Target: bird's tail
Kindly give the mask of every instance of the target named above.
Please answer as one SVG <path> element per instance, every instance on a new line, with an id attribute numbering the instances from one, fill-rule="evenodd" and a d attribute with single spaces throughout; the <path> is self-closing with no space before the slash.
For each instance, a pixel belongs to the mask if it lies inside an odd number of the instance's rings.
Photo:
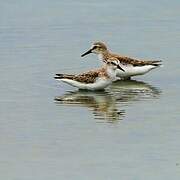
<path id="1" fill-rule="evenodd" d="M 162 60 L 154 60 L 156 61 L 151 61 L 151 65 L 156 66 L 157 67 L 162 66 L 162 62 L 161 64 Z"/>
<path id="2" fill-rule="evenodd" d="M 53 77 L 56 79 L 72 79 L 74 75 L 62 74 L 55 74 L 57 75 Z"/>

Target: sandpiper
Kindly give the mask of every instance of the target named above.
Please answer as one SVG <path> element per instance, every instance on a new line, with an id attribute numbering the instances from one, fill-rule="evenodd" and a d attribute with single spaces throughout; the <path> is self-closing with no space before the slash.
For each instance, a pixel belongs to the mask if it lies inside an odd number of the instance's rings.
<path id="1" fill-rule="evenodd" d="M 124 71 L 120 66 L 118 61 L 117 60 L 111 61 L 107 60 L 102 68 L 95 70 L 93 70 L 76 75 L 62 74 L 56 74 L 55 79 L 59 80 L 71 85 L 80 89 L 91 90 L 101 90 L 105 88 L 113 82 L 116 78 L 116 69 L 121 69 L 119 70 Z"/>
<path id="2" fill-rule="evenodd" d="M 139 60 L 132 58 L 115 54 L 110 52 L 105 44 L 101 42 L 95 42 L 88 51 L 81 55 L 81 57 L 82 57 L 88 54 L 93 53 L 97 54 L 99 59 L 104 61 L 102 62 L 104 62 L 108 60 L 112 61 L 116 60 L 118 61 L 120 66 L 125 70 L 123 71 L 119 71 L 117 68 L 117 73 L 116 75 L 122 79 L 130 79 L 132 75 L 133 76 L 142 75 L 160 66 L 161 64 L 160 65 L 161 60 L 149 61 Z"/>

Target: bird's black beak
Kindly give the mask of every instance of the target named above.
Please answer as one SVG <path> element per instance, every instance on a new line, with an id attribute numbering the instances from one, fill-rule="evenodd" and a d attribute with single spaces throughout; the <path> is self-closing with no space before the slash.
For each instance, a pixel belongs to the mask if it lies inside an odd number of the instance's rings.
<path id="1" fill-rule="evenodd" d="M 118 63 L 117 68 L 123 71 L 124 72 L 126 71 L 122 68 L 121 67 Z"/>
<path id="2" fill-rule="evenodd" d="M 89 50 L 80 56 L 83 57 L 91 53 L 92 53 L 92 49 Z"/>

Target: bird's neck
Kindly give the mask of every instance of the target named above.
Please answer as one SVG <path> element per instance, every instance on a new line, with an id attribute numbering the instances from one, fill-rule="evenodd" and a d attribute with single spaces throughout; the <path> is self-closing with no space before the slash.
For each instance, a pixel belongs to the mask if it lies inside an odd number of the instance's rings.
<path id="1" fill-rule="evenodd" d="M 109 52 L 107 51 L 105 51 L 98 54 L 98 59 L 102 61 L 107 60 L 109 55 Z"/>
<path id="2" fill-rule="evenodd" d="M 116 69 L 115 69 L 111 66 L 106 65 L 105 69 L 106 68 L 107 75 L 113 80 L 116 78 Z"/>

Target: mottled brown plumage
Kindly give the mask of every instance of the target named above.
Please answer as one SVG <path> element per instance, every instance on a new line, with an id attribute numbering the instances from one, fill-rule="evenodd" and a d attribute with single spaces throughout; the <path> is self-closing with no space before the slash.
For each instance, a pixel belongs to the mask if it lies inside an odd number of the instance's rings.
<path id="1" fill-rule="evenodd" d="M 84 83 L 88 84 L 89 83 L 94 83 L 97 78 L 100 77 L 107 77 L 107 78 L 109 77 L 104 67 L 103 68 L 95 70 L 90 71 L 80 74 L 76 75 L 62 74 L 56 74 L 55 79 L 64 79 L 64 78 L 73 80 Z"/>
<path id="2" fill-rule="evenodd" d="M 104 60 L 108 60 L 112 59 L 112 60 L 116 59 L 119 60 L 120 63 L 125 65 L 130 64 L 134 66 L 141 66 L 148 65 L 152 65 L 156 66 L 161 64 L 156 64 L 161 62 L 161 60 L 148 61 L 146 60 L 147 61 L 143 60 L 139 60 L 132 58 L 128 57 L 115 54 L 110 53 L 106 54 L 106 52 L 103 56 Z"/>

